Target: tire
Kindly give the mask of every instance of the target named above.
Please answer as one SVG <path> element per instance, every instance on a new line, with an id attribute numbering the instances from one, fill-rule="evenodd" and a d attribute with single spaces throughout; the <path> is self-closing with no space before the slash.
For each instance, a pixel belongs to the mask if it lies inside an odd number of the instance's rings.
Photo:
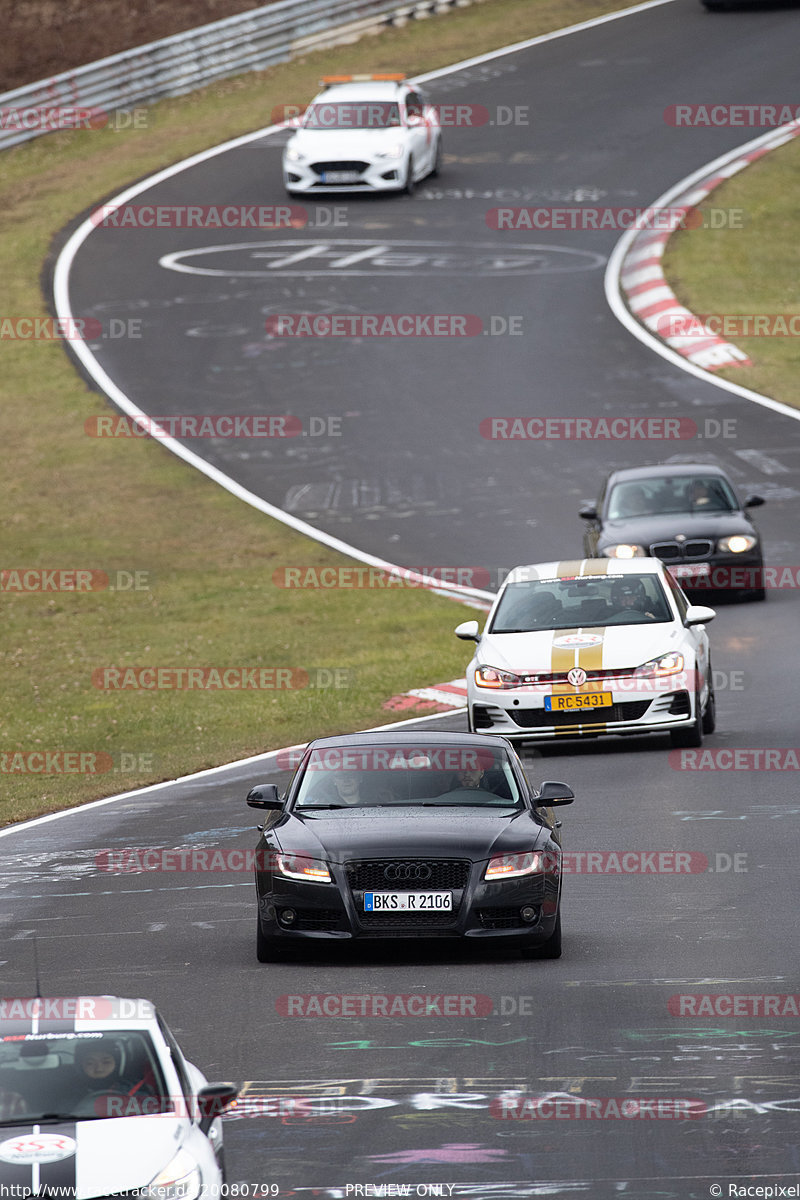
<path id="1" fill-rule="evenodd" d="M 699 692 L 695 692 L 695 719 L 689 727 L 670 730 L 671 741 L 674 747 L 687 748 L 696 748 L 702 746 L 704 733 L 703 716 L 701 709 Z"/>
<path id="2" fill-rule="evenodd" d="M 437 147 L 434 162 L 429 174 L 429 178 L 437 178 L 440 174 L 442 163 L 442 140 L 440 136 L 437 142 Z"/>
<path id="3" fill-rule="evenodd" d="M 704 735 L 714 734 L 716 726 L 716 707 L 715 694 L 713 686 L 713 682 L 710 681 L 706 708 L 702 718 L 702 731 Z M 714 680 L 711 674 L 711 668 L 709 663 L 709 674 L 710 680 Z"/>
<path id="4" fill-rule="evenodd" d="M 562 953 L 562 938 L 561 913 L 559 908 L 555 926 L 552 934 L 544 943 L 536 947 L 522 950 L 522 958 L 543 960 L 560 958 Z"/>
<path id="5" fill-rule="evenodd" d="M 409 157 L 407 172 L 402 190 L 405 195 L 412 196 L 414 193 L 416 184 L 414 177 L 414 162 L 413 157 Z"/>
<path id="6" fill-rule="evenodd" d="M 260 920 L 257 920 L 256 954 L 257 960 L 261 963 L 272 963 L 282 961 L 285 956 L 285 951 L 277 944 L 275 939 L 268 937 L 263 933 Z"/>

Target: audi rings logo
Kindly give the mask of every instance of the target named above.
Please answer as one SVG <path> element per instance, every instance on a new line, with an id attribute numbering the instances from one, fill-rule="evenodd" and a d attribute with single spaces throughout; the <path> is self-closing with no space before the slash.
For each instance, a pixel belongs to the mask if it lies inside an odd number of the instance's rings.
<path id="1" fill-rule="evenodd" d="M 568 673 L 567 677 L 570 684 L 577 687 L 582 686 L 585 682 L 587 677 L 585 671 L 579 667 L 573 667 Z"/>
<path id="2" fill-rule="evenodd" d="M 388 865 L 384 870 L 384 878 L 389 882 L 425 882 L 431 877 L 431 867 L 424 863 L 400 862 Z"/>

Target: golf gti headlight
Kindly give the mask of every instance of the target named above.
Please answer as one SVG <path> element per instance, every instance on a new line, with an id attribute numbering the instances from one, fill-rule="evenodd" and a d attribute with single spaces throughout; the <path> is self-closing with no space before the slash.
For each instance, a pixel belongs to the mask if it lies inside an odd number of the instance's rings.
<path id="1" fill-rule="evenodd" d="M 279 853 L 276 857 L 276 869 L 278 873 L 288 878 L 307 882 L 330 883 L 332 879 L 327 865 L 324 861 L 291 854 Z"/>
<path id="2" fill-rule="evenodd" d="M 396 143 L 376 153 L 375 157 L 379 159 L 396 159 L 403 156 L 405 148 L 402 143 Z"/>
<path id="3" fill-rule="evenodd" d="M 718 549 L 723 552 L 727 552 L 737 554 L 745 552 L 754 548 L 757 544 L 757 540 L 754 536 L 738 534 L 723 538 L 718 541 Z"/>
<path id="4" fill-rule="evenodd" d="M 607 557 L 621 559 L 631 559 L 637 557 L 646 557 L 646 552 L 645 548 L 636 544 L 621 543 L 607 546 L 602 549 L 602 554 Z"/>
<path id="5" fill-rule="evenodd" d="M 637 668 L 635 674 L 639 676 L 652 677 L 661 677 L 681 672 L 684 668 L 684 656 L 678 652 L 673 651 L 665 654 L 644 664 Z"/>
<path id="6" fill-rule="evenodd" d="M 202 1180 L 198 1163 L 182 1148 L 175 1155 L 168 1165 L 154 1178 L 148 1186 L 137 1191 L 139 1200 L 196 1200 L 202 1189 Z"/>
<path id="7" fill-rule="evenodd" d="M 521 677 L 513 673 L 488 666 L 482 666 L 475 669 L 475 682 L 478 687 L 497 689 L 505 689 L 519 687 L 522 683 Z"/>
<path id="8" fill-rule="evenodd" d="M 503 879 L 517 878 L 540 872 L 542 868 L 542 854 L 534 852 L 528 853 L 492 857 L 487 864 L 484 879 L 489 881 Z"/>

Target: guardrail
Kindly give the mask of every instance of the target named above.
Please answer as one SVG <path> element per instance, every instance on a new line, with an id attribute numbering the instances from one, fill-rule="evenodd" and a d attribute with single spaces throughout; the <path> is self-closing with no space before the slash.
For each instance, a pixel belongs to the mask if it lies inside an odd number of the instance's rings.
<path id="1" fill-rule="evenodd" d="M 302 53 L 356 38 L 375 26 L 404 24 L 409 20 L 469 5 L 474 0 L 414 0 L 409 4 L 394 0 L 279 0 L 272 4 L 146 44 L 0 95 L 0 150 L 58 129 L 100 124 L 105 113 L 188 93 L 222 78 L 268 67 Z"/>

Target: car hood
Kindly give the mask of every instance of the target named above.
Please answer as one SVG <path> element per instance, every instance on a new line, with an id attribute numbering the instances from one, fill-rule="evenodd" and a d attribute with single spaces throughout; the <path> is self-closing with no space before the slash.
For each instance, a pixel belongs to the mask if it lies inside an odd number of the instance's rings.
<path id="1" fill-rule="evenodd" d="M 7 1188 L 13 1184 L 30 1190 L 34 1169 L 38 1168 L 41 1189 L 52 1189 L 53 1195 L 73 1196 L 79 1200 L 142 1188 L 148 1185 L 177 1153 L 191 1127 L 184 1117 L 166 1115 L 153 1115 L 58 1123 L 46 1123 L 36 1127 L 41 1131 L 34 1137 L 31 1122 L 0 1127 L 0 1184 Z M 32 1140 L 28 1147 L 23 1141 L 28 1138 Z"/>
<path id="2" fill-rule="evenodd" d="M 477 649 L 476 663 L 520 673 L 560 671 L 566 669 L 563 664 L 563 649 L 574 649 L 575 659 L 567 665 L 583 666 L 586 670 L 613 670 L 641 665 L 658 656 L 676 648 L 680 636 L 678 623 L 667 622 L 655 624 L 629 625 L 613 625 L 583 629 L 577 636 L 569 631 L 548 631 L 483 635 Z M 596 661 L 598 648 L 600 652 L 600 662 Z"/>
<path id="3" fill-rule="evenodd" d="M 509 809 L 475 810 L 468 807 L 450 806 L 440 809 L 417 806 L 323 812 L 301 818 L 291 815 L 279 829 L 280 848 L 338 863 L 361 858 L 407 856 L 467 858 L 474 862 L 485 860 L 491 854 L 533 849 L 537 840 L 546 841 L 547 831 L 527 810 L 512 816 Z"/>
<path id="4" fill-rule="evenodd" d="M 599 546 L 627 542 L 648 546 L 655 542 L 673 540 L 679 533 L 690 539 L 699 538 L 717 539 L 737 533 L 755 533 L 753 525 L 742 511 L 730 512 L 715 512 L 688 514 L 684 513 L 653 515 L 609 521 L 604 524 Z"/>
<path id="5" fill-rule="evenodd" d="M 287 147 L 305 155 L 313 161 L 361 160 L 365 155 L 369 158 L 406 140 L 405 130 L 400 127 L 385 129 L 343 130 L 300 130 L 287 142 Z"/>

